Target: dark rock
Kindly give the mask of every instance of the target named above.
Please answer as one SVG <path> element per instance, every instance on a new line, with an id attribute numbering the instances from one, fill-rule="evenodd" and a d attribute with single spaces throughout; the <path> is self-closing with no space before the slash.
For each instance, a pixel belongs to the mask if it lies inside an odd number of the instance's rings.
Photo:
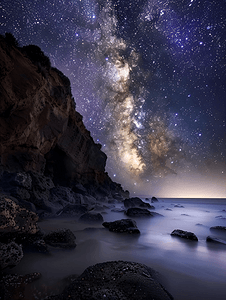
<path id="1" fill-rule="evenodd" d="M 93 213 L 89 212 L 84 214 L 79 218 L 79 221 L 83 222 L 94 223 L 99 223 L 104 221 L 102 215 L 99 213 Z"/>
<path id="2" fill-rule="evenodd" d="M 0 243 L 0 270 L 4 269 L 7 267 L 11 267 L 15 266 L 20 262 L 23 257 L 23 255 L 22 246 L 17 244 L 14 242 L 7 243 L 9 244 Z"/>
<path id="3" fill-rule="evenodd" d="M 54 184 L 51 178 L 45 176 L 37 173 L 31 172 L 30 173 L 32 180 L 32 191 L 30 192 L 31 196 L 30 200 L 29 201 L 33 203 L 39 211 L 43 209 L 49 212 L 55 213 L 58 210 L 63 206 L 61 206 L 51 203 L 50 198 L 50 191 L 53 187 L 54 189 Z"/>
<path id="4" fill-rule="evenodd" d="M 171 211 L 173 210 L 169 208 L 167 208 L 164 210 Z"/>
<path id="5" fill-rule="evenodd" d="M 26 286 L 36 280 L 41 278 L 41 274 L 39 273 L 30 273 L 32 274 L 23 275 L 11 274 L 5 275 L 4 274 L 0 280 L 0 299 L 9 300 L 21 300 L 28 299 L 27 297 L 26 292 Z M 34 299 L 32 298 L 28 298 L 30 299 Z"/>
<path id="6" fill-rule="evenodd" d="M 161 216 L 163 215 L 153 212 L 151 212 L 147 209 L 143 208 L 139 208 L 135 207 L 136 208 L 129 208 L 125 213 L 127 216 L 132 217 L 150 217 L 157 216 Z"/>
<path id="7" fill-rule="evenodd" d="M 226 241 L 213 236 L 208 236 L 206 239 L 207 242 L 217 243 L 221 244 L 226 245 Z"/>
<path id="8" fill-rule="evenodd" d="M 39 229 L 37 226 L 38 216 L 33 212 L 27 210 L 19 205 L 8 196 L 0 194 L 0 235 L 5 234 L 11 233 L 18 234 L 35 234 Z"/>
<path id="9" fill-rule="evenodd" d="M 113 222 L 104 222 L 102 225 L 107 228 L 110 230 L 108 231 L 118 232 L 123 233 L 121 232 L 132 233 L 140 233 L 139 229 L 138 229 L 135 221 L 130 219 L 123 219 L 121 220 L 117 220 Z"/>
<path id="10" fill-rule="evenodd" d="M 175 230 L 171 233 L 171 236 L 176 236 L 182 238 L 191 240 L 198 241 L 198 239 L 194 233 L 190 232 L 177 229 Z"/>
<path id="11" fill-rule="evenodd" d="M 143 202 L 140 198 L 136 197 L 133 198 L 126 199 L 125 198 L 124 203 L 125 208 L 131 208 L 135 207 L 146 208 L 152 209 L 156 208 L 148 203 Z"/>
<path id="12" fill-rule="evenodd" d="M 226 227 L 224 226 L 214 226 L 209 228 L 211 229 L 209 230 L 214 230 L 224 232 L 226 233 Z"/>
<path id="13" fill-rule="evenodd" d="M 174 207 L 180 208 L 184 208 L 184 206 L 179 204 L 175 204 L 177 205 L 174 205 Z"/>
<path id="14" fill-rule="evenodd" d="M 220 216 L 216 216 L 215 218 L 223 220 L 226 220 L 226 217 L 225 217 L 221 215 Z"/>
<path id="15" fill-rule="evenodd" d="M 46 243 L 47 244 L 54 247 L 69 248 L 75 248 L 76 246 L 75 240 L 76 238 L 72 231 L 69 229 L 62 229 L 60 230 L 59 230 L 51 232 L 43 237 L 43 238 Z"/>
<path id="16" fill-rule="evenodd" d="M 87 212 L 88 210 L 86 206 L 78 204 L 77 205 L 69 204 L 67 205 L 61 210 L 57 212 L 57 215 L 60 216 L 78 216 L 83 214 Z"/>
<path id="17" fill-rule="evenodd" d="M 157 198 L 153 196 L 151 199 L 151 201 L 152 203 L 157 202 L 158 202 L 158 199 Z"/>
<path id="18" fill-rule="evenodd" d="M 97 264 L 88 268 L 64 290 L 62 294 L 58 296 L 54 296 L 47 298 L 53 300 L 74 299 L 72 300 L 84 299 L 101 300 L 99 299 L 118 300 L 147 300 L 151 299 L 160 300 L 168 300 L 173 298 L 163 287 L 158 281 L 158 274 L 152 269 L 142 264 L 138 263 L 122 261 L 111 261 L 113 262 L 108 262 Z"/>

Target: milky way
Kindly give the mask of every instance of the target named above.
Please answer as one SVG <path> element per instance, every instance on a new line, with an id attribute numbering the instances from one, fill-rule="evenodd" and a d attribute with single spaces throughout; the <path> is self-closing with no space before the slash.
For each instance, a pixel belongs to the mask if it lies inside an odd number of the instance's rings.
<path id="1" fill-rule="evenodd" d="M 13 1 L 3 0 L 0 5 L 1 10 L 0 33 L 12 32 L 21 45 L 36 44 L 50 57 L 52 65 L 57 67 L 70 78 L 77 109 L 84 117 L 84 122 L 97 143 L 101 143 L 103 151 L 108 155 L 107 170 L 110 176 L 132 192 L 162 196 L 175 196 L 226 197 L 226 123 L 226 2 L 222 0 L 215 1 L 203 0 L 161 0 L 105 1 L 85 0 Z"/>

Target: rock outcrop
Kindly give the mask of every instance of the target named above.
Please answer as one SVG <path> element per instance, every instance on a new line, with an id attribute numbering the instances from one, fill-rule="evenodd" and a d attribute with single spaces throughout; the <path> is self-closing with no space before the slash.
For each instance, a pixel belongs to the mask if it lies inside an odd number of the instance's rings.
<path id="1" fill-rule="evenodd" d="M 101 145 L 94 142 L 89 132 L 83 124 L 82 117 L 75 109 L 75 102 L 72 96 L 69 79 L 60 71 L 51 67 L 49 59 L 44 54 L 39 47 L 31 45 L 20 48 L 9 39 L 0 36 L 0 134 L 0 146 L 1 166 L 2 170 L 16 173 L 29 171 L 51 177 L 55 185 L 57 184 L 68 186 L 81 184 L 88 187 L 90 193 L 96 190 L 102 186 L 106 193 L 116 194 L 128 198 L 128 192 L 124 192 L 120 185 L 113 182 L 105 171 L 106 156 L 101 150 Z M 29 188 L 30 179 L 28 179 L 26 188 Z M 25 193 L 22 198 L 30 198 Z"/>
<path id="2" fill-rule="evenodd" d="M 142 264 L 133 262 L 121 261 L 111 261 L 113 262 L 108 262 L 97 264 L 88 268 L 64 290 L 61 295 L 48 297 L 49 300 L 77 299 L 88 299 L 97 300 L 101 299 L 140 300 L 146 300 L 150 299 L 161 300 L 174 299 L 163 287 L 158 281 L 157 277 L 158 277 L 157 273 L 152 269 Z"/>
<path id="3" fill-rule="evenodd" d="M 124 204 L 125 208 L 129 208 L 138 207 L 142 208 L 155 209 L 155 207 L 151 205 L 150 204 L 143 201 L 138 197 L 135 197 L 127 199 L 124 200 Z"/>
<path id="4" fill-rule="evenodd" d="M 118 220 L 111 222 L 104 222 L 102 225 L 107 228 L 109 229 L 109 231 L 121 233 L 139 234 L 140 232 L 135 221 L 131 219 L 120 219 L 122 220 Z"/>

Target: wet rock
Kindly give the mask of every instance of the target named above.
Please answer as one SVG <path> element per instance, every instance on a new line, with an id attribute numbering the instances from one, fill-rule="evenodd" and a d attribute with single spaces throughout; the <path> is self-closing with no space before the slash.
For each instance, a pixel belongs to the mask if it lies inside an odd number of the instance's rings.
<path id="1" fill-rule="evenodd" d="M 69 248 L 75 248 L 76 246 L 75 240 L 76 238 L 72 231 L 69 229 L 60 229 L 62 230 L 53 231 L 43 237 L 45 238 L 43 238 L 46 243 L 47 244 L 54 247 Z"/>
<path id="2" fill-rule="evenodd" d="M 148 203 L 143 202 L 140 198 L 136 197 L 133 198 L 126 199 L 125 198 L 124 203 L 125 208 L 131 208 L 136 207 L 145 208 L 154 209 L 156 208 Z"/>
<path id="3" fill-rule="evenodd" d="M 83 214 L 87 212 L 88 210 L 86 206 L 78 204 L 77 205 L 69 204 L 67 205 L 61 210 L 57 212 L 57 215 L 60 216 L 78 216 Z"/>
<path id="4" fill-rule="evenodd" d="M 156 202 L 159 202 L 157 198 L 153 196 L 151 199 L 152 204 L 153 203 Z"/>
<path id="5" fill-rule="evenodd" d="M 37 225 L 38 217 L 35 213 L 27 210 L 19 205 L 8 196 L 6 195 L 2 195 L 1 193 L 0 198 L 0 235 L 11 233 L 18 234 L 33 234 L 37 233 L 39 229 Z"/>
<path id="6" fill-rule="evenodd" d="M 78 194 L 77 194 L 70 188 L 68 187 L 58 186 L 53 188 L 52 187 L 50 194 L 50 201 L 53 203 L 58 203 L 62 205 L 62 206 L 66 206 L 68 204 L 80 204 L 81 202 L 82 195 Z"/>
<path id="7" fill-rule="evenodd" d="M 224 226 L 214 226 L 209 228 L 211 229 L 209 230 L 213 230 L 214 232 L 214 230 L 222 232 L 225 232 L 226 234 L 226 227 Z"/>
<path id="8" fill-rule="evenodd" d="M 167 208 L 164 210 L 171 211 L 173 210 L 169 208 Z"/>
<path id="9" fill-rule="evenodd" d="M 113 222 L 104 222 L 102 225 L 107 228 L 109 229 L 109 231 L 122 233 L 124 232 L 132 234 L 134 233 L 138 234 L 140 233 L 139 229 L 138 229 L 135 221 L 130 219 L 120 219 L 122 220 L 117 220 Z"/>
<path id="10" fill-rule="evenodd" d="M 79 218 L 79 221 L 83 222 L 92 223 L 102 223 L 104 221 L 102 215 L 100 213 L 88 212 L 84 214 Z"/>
<path id="11" fill-rule="evenodd" d="M 174 207 L 180 208 L 184 208 L 184 206 L 179 204 L 175 204 L 177 205 L 174 205 Z"/>
<path id="12" fill-rule="evenodd" d="M 158 274 L 152 269 L 142 264 L 138 263 L 122 261 L 112 261 L 94 265 L 88 268 L 65 289 L 61 295 L 49 297 L 48 299 L 56 300 L 71 299 L 87 299 L 98 300 L 102 299 L 115 300 L 146 300 L 150 299 L 161 300 L 168 300 L 173 298 L 158 281 Z"/>
<path id="13" fill-rule="evenodd" d="M 162 216 L 162 215 L 155 212 L 151 212 L 147 209 L 143 208 L 139 208 L 135 207 L 137 208 L 129 208 L 125 213 L 127 216 L 132 217 L 149 217 L 158 216 Z"/>
<path id="14" fill-rule="evenodd" d="M 226 241 L 213 236 L 209 236 L 206 238 L 206 242 L 210 242 L 215 243 L 226 245 Z"/>
<path id="15" fill-rule="evenodd" d="M 0 270 L 4 269 L 7 267 L 11 267 L 15 266 L 20 262 L 23 257 L 23 253 L 22 246 L 17 244 L 14 242 L 7 243 L 9 244 L 0 243 Z"/>
<path id="16" fill-rule="evenodd" d="M 26 286 L 41 277 L 41 273 L 30 273 L 32 274 L 23 275 L 11 274 L 5 275 L 4 274 L 0 280 L 0 299 L 9 300 L 20 300 L 28 299 L 27 296 L 25 293 Z M 29 299 L 33 299 L 34 298 L 29 298 Z"/>
<path id="17" fill-rule="evenodd" d="M 171 233 L 171 236 L 176 236 L 182 238 L 191 240 L 198 241 L 198 239 L 196 235 L 194 233 L 190 232 L 177 229 L 175 230 Z"/>

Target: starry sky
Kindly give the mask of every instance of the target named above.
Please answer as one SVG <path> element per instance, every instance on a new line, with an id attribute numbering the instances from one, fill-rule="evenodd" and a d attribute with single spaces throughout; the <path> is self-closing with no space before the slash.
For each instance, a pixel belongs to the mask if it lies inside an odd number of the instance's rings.
<path id="1" fill-rule="evenodd" d="M 10 31 L 19 41 L 20 46 L 31 44 L 38 45 L 50 59 L 53 66 L 61 70 L 71 81 L 72 93 L 76 103 L 76 108 L 83 116 L 84 123 L 96 142 L 102 144 L 102 149 L 108 156 L 106 169 L 113 180 L 121 183 L 124 188 L 130 190 L 131 194 L 153 195 L 161 197 L 226 197 L 226 37 L 226 0 L 91 0 L 0 0 L 0 35 Z"/>

